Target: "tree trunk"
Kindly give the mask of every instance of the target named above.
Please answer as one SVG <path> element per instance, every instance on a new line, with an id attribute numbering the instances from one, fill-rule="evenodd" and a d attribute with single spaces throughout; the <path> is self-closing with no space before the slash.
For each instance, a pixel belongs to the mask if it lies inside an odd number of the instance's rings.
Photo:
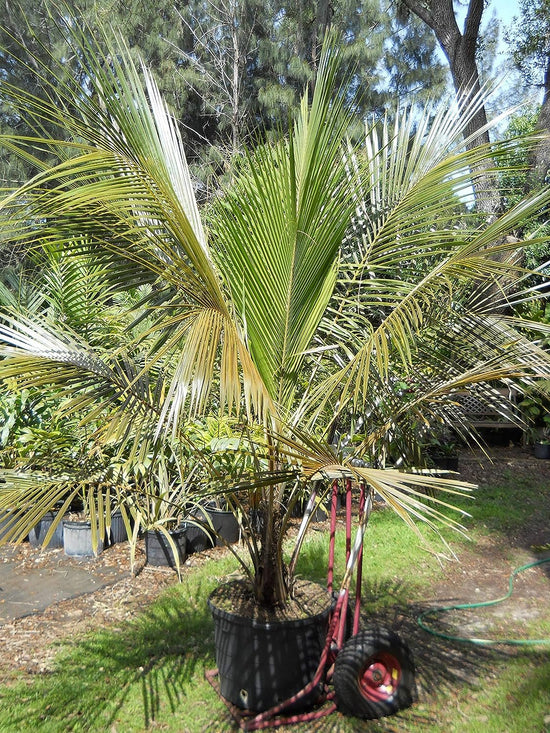
<path id="1" fill-rule="evenodd" d="M 459 105 L 464 106 L 480 92 L 480 81 L 476 58 L 476 50 L 484 4 L 484 0 L 469 0 L 464 26 L 464 34 L 460 31 L 456 19 L 452 0 L 433 0 L 423 3 L 418 0 L 401 0 L 404 5 L 428 25 L 433 31 L 448 61 Z M 500 209 L 500 199 L 494 177 L 485 171 L 493 165 L 490 159 L 476 173 L 476 181 L 474 185 L 477 208 L 491 216 Z M 485 109 L 482 105 L 466 125 L 465 134 L 468 149 L 491 142 L 486 128 L 487 118 Z"/>
<path id="2" fill-rule="evenodd" d="M 231 128 L 232 154 L 235 155 L 239 147 L 240 137 L 240 108 L 241 62 L 239 38 L 239 24 L 237 4 L 233 2 L 231 8 L 229 19 L 231 26 L 232 49 L 233 53 L 232 64 L 231 87 Z"/>
<path id="3" fill-rule="evenodd" d="M 545 137 L 538 142 L 533 152 L 529 174 L 526 181 L 526 186 L 527 190 L 533 190 L 538 188 L 545 184 L 548 178 L 548 172 L 550 168 L 550 138 L 547 133 L 550 129 L 550 55 L 545 68 L 543 101 L 539 113 L 537 122 L 536 131 L 541 133 L 545 133 Z"/>
<path id="4" fill-rule="evenodd" d="M 315 71 L 317 70 L 320 52 L 324 36 L 330 25 L 333 13 L 333 8 L 330 0 L 317 0 L 315 25 L 313 31 L 312 38 L 311 59 L 312 67 Z"/>

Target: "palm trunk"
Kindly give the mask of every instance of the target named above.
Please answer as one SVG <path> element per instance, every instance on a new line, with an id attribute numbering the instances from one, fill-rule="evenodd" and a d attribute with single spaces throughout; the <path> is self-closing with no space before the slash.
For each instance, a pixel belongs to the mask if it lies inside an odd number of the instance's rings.
<path id="1" fill-rule="evenodd" d="M 286 576 L 285 567 L 281 547 L 281 541 L 282 513 L 279 507 L 269 504 L 273 498 L 274 490 L 270 490 L 271 496 L 265 509 L 264 517 L 265 521 L 262 531 L 262 541 L 261 564 L 257 570 L 256 583 L 256 598 L 262 606 L 271 607 L 284 604 L 288 594 L 288 586 L 285 580 Z"/>
<path id="2" fill-rule="evenodd" d="M 281 541 L 281 531 L 283 523 L 283 513 L 280 498 L 280 492 L 277 487 L 271 486 L 264 490 L 260 512 L 261 532 L 261 553 L 260 566 L 256 568 L 255 588 L 256 598 L 261 605 L 270 607 L 283 604 L 287 597 L 288 587 L 285 581 L 286 574 L 284 564 Z M 278 464 L 276 447 L 268 433 L 267 438 L 269 449 L 269 468 L 271 472 L 275 471 Z"/>

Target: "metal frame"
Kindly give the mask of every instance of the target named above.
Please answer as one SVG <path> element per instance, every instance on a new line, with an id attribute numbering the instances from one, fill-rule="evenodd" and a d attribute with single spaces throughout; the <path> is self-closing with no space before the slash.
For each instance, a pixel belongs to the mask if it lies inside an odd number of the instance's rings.
<path id="1" fill-rule="evenodd" d="M 348 476 L 345 486 L 346 568 L 330 619 L 328 632 L 317 670 L 313 678 L 303 689 L 287 700 L 259 714 L 240 709 L 225 699 L 220 693 L 217 669 L 206 671 L 205 677 L 226 705 L 242 731 L 252 731 L 317 720 L 335 711 L 334 691 L 330 689 L 336 656 L 344 644 L 348 613 L 350 585 L 356 567 L 355 592 L 351 636 L 358 634 L 360 618 L 363 548 L 363 539 L 372 507 L 373 492 L 360 483 L 358 525 L 355 539 L 352 546 L 352 481 Z M 331 492 L 329 556 L 327 579 L 327 590 L 333 594 L 337 508 L 339 489 L 337 479 L 334 479 Z M 320 685 L 321 693 L 313 709 L 302 713 L 292 713 L 291 708 Z M 317 494 L 314 489 L 309 500 L 298 535 L 298 542 L 307 528 L 309 517 L 316 503 Z"/>

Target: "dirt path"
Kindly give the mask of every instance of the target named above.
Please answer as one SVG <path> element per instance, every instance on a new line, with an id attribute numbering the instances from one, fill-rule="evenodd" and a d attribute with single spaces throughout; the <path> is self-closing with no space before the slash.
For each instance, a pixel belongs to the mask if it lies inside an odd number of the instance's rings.
<path id="1" fill-rule="evenodd" d="M 520 487 L 527 482 L 539 485 L 541 490 L 529 521 L 511 530 L 503 528 L 502 533 L 490 533 L 481 537 L 471 549 L 460 550 L 459 563 L 451 563 L 443 568 L 442 576 L 432 589 L 432 604 L 442 606 L 460 603 L 479 603 L 501 598 L 508 593 L 511 573 L 520 567 L 550 558 L 550 461 L 534 459 L 530 449 L 515 447 L 492 450 L 493 463 L 481 457 L 461 456 L 460 469 L 461 477 L 482 487 L 512 480 Z M 519 573 L 513 579 L 513 594 L 505 603 L 462 612 L 455 612 L 447 618 L 458 635 L 506 638 L 506 632 L 513 633 L 522 622 L 548 616 L 550 605 L 550 562 L 537 565 Z M 514 513 L 514 506 L 509 506 L 509 512 Z"/>
<path id="2" fill-rule="evenodd" d="M 75 636 L 96 629 L 117 625 L 134 617 L 145 608 L 166 588 L 178 581 L 173 570 L 158 568 L 153 569 L 144 565 L 144 548 L 141 540 L 136 553 L 136 575 L 131 575 L 127 543 L 111 547 L 98 557 L 87 562 L 94 564 L 93 571 L 97 578 L 98 589 L 50 605 L 45 610 L 5 621 L 0 627 L 3 652 L 0 662 L 0 683 L 8 680 L 14 671 L 24 672 L 31 675 L 48 671 L 57 652 L 55 643 L 64 637 Z M 45 551 L 40 554 L 26 543 L 10 551 L 10 560 L 18 562 L 23 573 L 38 562 L 45 570 L 62 567 L 79 561 L 65 557 L 62 550 Z M 214 548 L 206 552 L 191 556 L 187 562 L 187 569 L 206 562 L 210 557 L 226 552 L 223 548 Z"/>

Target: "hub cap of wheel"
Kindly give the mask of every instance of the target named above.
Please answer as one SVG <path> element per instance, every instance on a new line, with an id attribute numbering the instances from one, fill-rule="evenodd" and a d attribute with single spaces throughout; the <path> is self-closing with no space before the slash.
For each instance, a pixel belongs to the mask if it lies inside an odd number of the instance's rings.
<path id="1" fill-rule="evenodd" d="M 360 678 L 360 684 L 363 694 L 368 698 L 374 701 L 378 701 L 390 699 L 395 693 L 401 677 L 401 667 L 399 662 L 396 657 L 391 654 L 384 652 L 380 652 L 370 658 Z"/>

